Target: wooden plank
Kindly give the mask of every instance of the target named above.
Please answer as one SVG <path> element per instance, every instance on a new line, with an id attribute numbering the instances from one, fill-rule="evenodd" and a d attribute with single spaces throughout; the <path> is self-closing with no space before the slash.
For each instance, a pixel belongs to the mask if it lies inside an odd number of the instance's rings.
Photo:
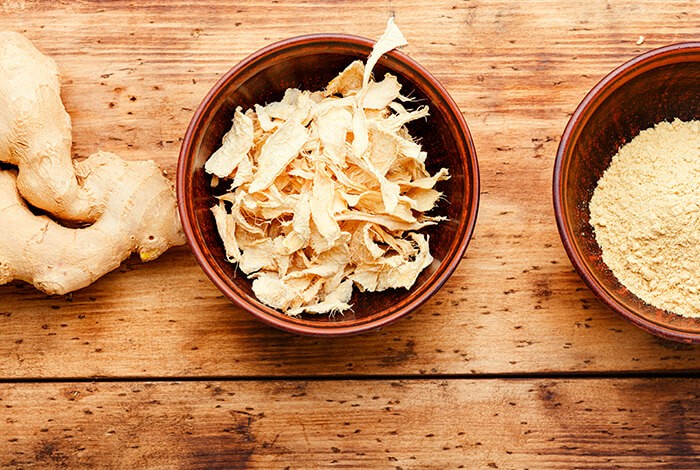
<path id="1" fill-rule="evenodd" d="M 411 43 L 405 50 L 439 78 L 463 109 L 475 139 L 481 167 L 483 192 L 478 225 L 465 259 L 449 283 L 429 304 L 398 324 L 365 336 L 331 341 L 294 337 L 264 327 L 222 299 L 183 247 L 148 265 L 131 262 L 93 286 L 67 298 L 43 296 L 27 286 L 0 287 L 0 376 L 8 378 L 109 376 L 115 377 L 498 373 L 698 370 L 698 348 L 660 341 L 631 327 L 599 304 L 572 270 L 559 241 L 551 209 L 550 184 L 554 153 L 566 121 L 588 89 L 613 68 L 640 53 L 662 45 L 697 38 L 699 20 L 696 1 L 561 2 L 553 0 L 534 2 L 485 1 L 383 2 L 227 2 L 46 2 L 1 1 L 0 27 L 21 30 L 56 60 L 64 74 L 64 101 L 74 120 L 75 154 L 81 158 L 98 149 L 115 151 L 130 159 L 153 158 L 173 175 L 181 138 L 195 107 L 219 76 L 246 55 L 271 42 L 293 35 L 316 32 L 343 32 L 376 38 L 392 13 Z"/>
<path id="2" fill-rule="evenodd" d="M 428 306 L 384 330 L 350 338 L 328 339 L 297 337 L 267 327 L 225 301 L 196 266 L 187 249 L 181 248 L 152 264 L 127 263 L 122 270 L 69 298 L 47 298 L 26 286 L 7 288 L 2 299 L 10 299 L 12 310 L 0 309 L 0 377 L 148 377 L 298 375 L 503 373 L 683 370 L 696 368 L 696 348 L 658 340 L 627 325 L 597 304 L 587 289 L 576 293 L 579 297 L 568 298 L 563 291 L 532 300 L 540 308 L 527 312 L 528 305 L 519 305 L 518 294 L 503 295 L 500 307 L 488 306 L 488 289 L 470 285 L 469 259 Z M 573 274 L 566 274 L 573 290 L 578 283 Z M 562 286 L 562 276 L 550 280 L 551 285 Z M 462 311 L 454 303 L 467 305 Z"/>
<path id="3" fill-rule="evenodd" d="M 4 468 L 389 468 L 582 468 L 698 468 L 700 409 L 695 379 L 633 380 L 562 380 L 412 381 L 390 382 L 375 381 L 124 383 L 5 384 L 0 386 L 0 466 Z"/>

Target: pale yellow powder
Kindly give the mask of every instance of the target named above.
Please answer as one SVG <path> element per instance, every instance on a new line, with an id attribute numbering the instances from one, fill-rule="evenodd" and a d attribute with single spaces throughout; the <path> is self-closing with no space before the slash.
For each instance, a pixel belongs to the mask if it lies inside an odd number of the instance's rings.
<path id="1" fill-rule="evenodd" d="M 621 148 L 598 183 L 590 203 L 590 220 L 603 255 L 603 260 L 620 282 L 641 299 L 654 306 L 683 316 L 700 317 L 700 121 L 683 122 L 677 119 L 673 123 L 663 122 L 642 132 L 630 142 Z"/>

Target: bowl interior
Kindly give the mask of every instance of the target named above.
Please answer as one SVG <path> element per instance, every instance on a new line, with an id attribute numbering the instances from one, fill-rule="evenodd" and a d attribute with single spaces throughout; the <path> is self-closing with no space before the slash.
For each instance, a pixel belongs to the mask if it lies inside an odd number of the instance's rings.
<path id="1" fill-rule="evenodd" d="M 205 99 L 190 125 L 181 154 L 178 179 L 183 178 L 182 188 L 178 181 L 179 199 L 185 210 L 187 221 L 183 221 L 191 230 L 190 242 L 200 263 L 210 277 L 225 294 L 244 308 L 276 326 L 299 332 L 314 333 L 307 328 L 335 328 L 368 324 L 399 314 L 408 307 L 426 298 L 444 282 L 461 258 L 475 221 L 478 196 L 478 175 L 473 145 L 462 116 L 455 112 L 456 106 L 432 77 L 414 68 L 418 66 L 401 53 L 393 52 L 384 56 L 373 72 L 376 78 L 388 72 L 394 74 L 402 85 L 402 93 L 416 99 L 415 105 L 430 104 L 429 119 L 413 122 L 408 126 L 413 136 L 418 138 L 428 153 L 427 168 L 432 173 L 443 167 L 449 167 L 451 179 L 437 185 L 445 196 L 431 213 L 446 215 L 450 219 L 424 231 L 430 238 L 430 248 L 435 260 L 420 276 L 412 290 L 394 289 L 379 293 L 359 294 L 356 289 L 351 300 L 354 309 L 341 315 L 303 315 L 297 318 L 291 318 L 258 302 L 252 293 L 251 282 L 231 264 L 225 261 L 223 246 L 218 236 L 210 208 L 215 202 L 210 184 L 210 176 L 203 171 L 204 163 L 220 144 L 224 133 L 229 129 L 234 110 L 238 106 L 247 108 L 281 99 L 285 90 L 292 87 L 314 91 L 325 88 L 329 81 L 354 60 L 366 60 L 372 46 L 370 41 L 354 37 L 332 38 L 305 37 L 292 40 L 263 50 L 247 59 L 225 75 Z"/>
<path id="2" fill-rule="evenodd" d="M 568 125 L 561 142 L 555 170 L 555 202 L 560 230 L 566 247 L 574 265 L 592 290 L 609 306 L 638 325 L 661 336 L 688 341 L 700 333 L 700 321 L 669 313 L 646 304 L 621 285 L 604 262 L 590 222 L 589 203 L 598 181 L 621 146 L 630 141 L 641 131 L 663 121 L 700 119 L 700 43 L 667 47 L 639 57 L 612 73 L 593 89 L 579 107 Z"/>

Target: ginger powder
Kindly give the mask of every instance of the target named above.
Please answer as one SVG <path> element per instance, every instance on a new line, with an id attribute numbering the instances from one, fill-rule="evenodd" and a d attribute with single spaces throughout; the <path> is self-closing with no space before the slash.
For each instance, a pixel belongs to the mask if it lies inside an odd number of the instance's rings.
<path id="1" fill-rule="evenodd" d="M 658 308 L 689 317 L 700 317 L 700 120 L 685 122 L 677 119 L 672 122 L 662 122 L 644 131 L 620 149 L 598 183 L 590 203 L 590 222 L 594 229 L 597 242 L 602 250 L 603 260 L 620 282 L 639 298 Z"/>

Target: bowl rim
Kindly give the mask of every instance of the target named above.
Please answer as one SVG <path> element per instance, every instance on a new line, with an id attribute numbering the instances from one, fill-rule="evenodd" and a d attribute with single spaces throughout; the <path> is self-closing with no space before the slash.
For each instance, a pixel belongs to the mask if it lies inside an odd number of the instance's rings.
<path id="1" fill-rule="evenodd" d="M 607 98 L 610 85 L 645 66 L 651 66 L 656 60 L 690 51 L 700 51 L 700 42 L 692 41 L 672 44 L 650 50 L 635 57 L 620 65 L 606 75 L 587 93 L 570 118 L 562 135 L 557 151 L 554 165 L 552 191 L 554 211 L 558 231 L 566 252 L 574 268 L 587 286 L 606 306 L 628 321 L 647 332 L 665 339 L 687 343 L 700 343 L 700 334 L 672 328 L 666 325 L 647 320 L 624 306 L 600 283 L 580 256 L 573 241 L 570 228 L 565 221 L 567 212 L 563 203 L 563 161 L 568 147 L 582 118 L 586 117 L 593 106 Z"/>
<path id="2" fill-rule="evenodd" d="M 272 43 L 247 56 L 221 76 L 200 102 L 189 123 L 183 139 L 178 158 L 176 183 L 178 210 L 186 238 L 197 262 L 216 287 L 232 302 L 266 324 L 291 333 L 309 336 L 343 336 L 359 334 L 389 325 L 418 308 L 440 289 L 451 276 L 461 261 L 474 232 L 479 208 L 480 190 L 480 175 L 474 142 L 465 119 L 457 104 L 444 87 L 435 77 L 416 61 L 401 51 L 392 50 L 381 57 L 389 56 L 408 66 L 439 93 L 457 123 L 469 155 L 463 161 L 464 168 L 473 168 L 471 176 L 465 175 L 467 190 L 462 198 L 466 206 L 471 201 L 472 210 L 458 222 L 465 228 L 459 231 L 455 240 L 453 254 L 448 263 L 441 264 L 432 276 L 436 276 L 434 283 L 405 305 L 384 316 L 352 326 L 331 323 L 318 326 L 293 322 L 294 317 L 278 318 L 259 309 L 270 309 L 256 299 L 257 305 L 252 304 L 234 292 L 217 276 L 203 252 L 196 242 L 194 223 L 187 214 L 192 202 L 184 197 L 186 182 L 184 176 L 186 171 L 187 155 L 193 153 L 192 144 L 194 134 L 211 103 L 232 78 L 260 59 L 283 50 L 301 46 L 327 42 L 336 42 L 372 48 L 375 41 L 359 36 L 333 33 L 318 33 L 295 36 Z"/>

